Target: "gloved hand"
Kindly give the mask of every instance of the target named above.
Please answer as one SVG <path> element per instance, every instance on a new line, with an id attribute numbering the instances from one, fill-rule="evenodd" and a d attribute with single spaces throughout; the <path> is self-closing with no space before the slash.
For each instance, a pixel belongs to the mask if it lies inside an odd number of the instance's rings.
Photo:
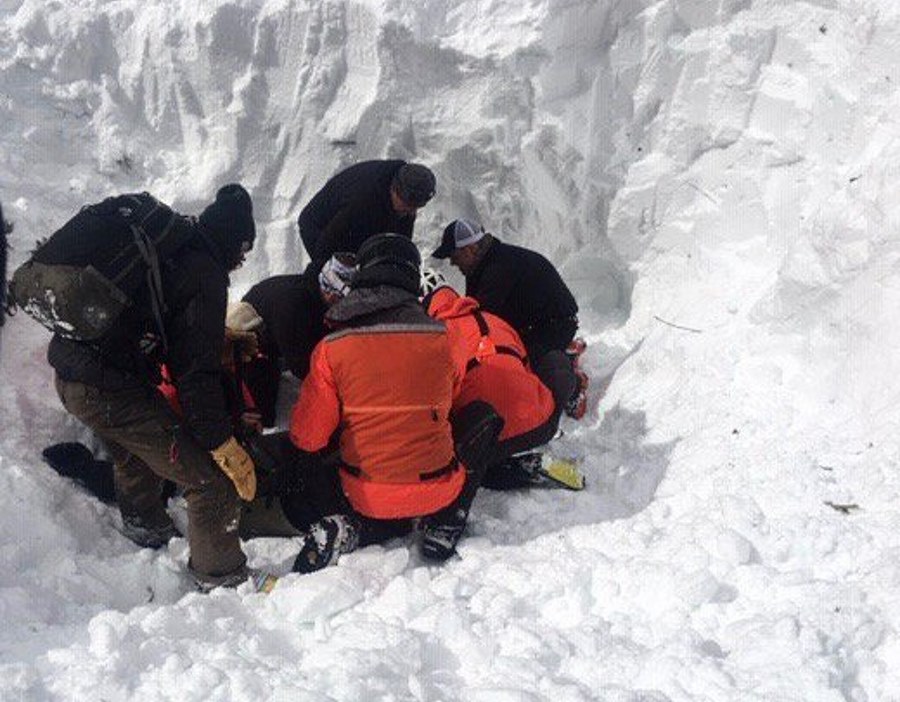
<path id="1" fill-rule="evenodd" d="M 221 469 L 232 481 L 240 498 L 248 502 L 254 499 L 256 492 L 256 480 L 255 467 L 253 461 L 249 455 L 239 443 L 235 437 L 232 436 L 221 445 L 209 453 Z"/>
<path id="2" fill-rule="evenodd" d="M 240 360 L 244 363 L 248 363 L 259 355 L 259 338 L 255 332 L 249 331 L 237 331 L 227 327 L 225 329 L 225 343 L 223 349 L 223 365 L 227 365 L 234 362 L 234 355 L 235 349 L 240 355 Z"/>
<path id="3" fill-rule="evenodd" d="M 263 320 L 252 306 L 248 302 L 241 301 L 241 302 L 229 304 L 226 316 L 226 327 L 236 331 L 254 331 L 263 325 Z"/>

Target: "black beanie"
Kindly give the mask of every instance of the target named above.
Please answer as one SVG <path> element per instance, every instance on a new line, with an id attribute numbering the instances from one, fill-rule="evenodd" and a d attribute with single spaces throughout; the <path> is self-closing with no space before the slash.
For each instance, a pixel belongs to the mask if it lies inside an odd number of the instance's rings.
<path id="1" fill-rule="evenodd" d="M 215 201 L 200 214 L 199 221 L 212 239 L 220 248 L 230 262 L 239 261 L 243 243 L 248 241 L 252 248 L 256 233 L 252 210 L 252 203 L 249 193 L 239 184 L 228 184 L 218 190 Z"/>
<path id="2" fill-rule="evenodd" d="M 403 201 L 418 208 L 424 206 L 435 194 L 436 179 L 431 170 L 424 165 L 413 163 L 407 163 L 399 168 L 393 179 L 393 185 Z"/>

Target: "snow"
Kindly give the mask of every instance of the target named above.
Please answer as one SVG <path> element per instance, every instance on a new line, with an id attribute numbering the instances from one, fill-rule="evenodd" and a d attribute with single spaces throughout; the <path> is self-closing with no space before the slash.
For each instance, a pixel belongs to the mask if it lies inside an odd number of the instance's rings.
<path id="1" fill-rule="evenodd" d="M 900 700 L 900 410 L 897 310 L 900 306 L 900 6 L 893 0 L 553 0 L 373 0 L 308 2 L 283 0 L 68 0 L 0 0 L 0 198 L 14 223 L 12 264 L 83 204 L 113 193 L 145 188 L 187 213 L 198 212 L 222 183 L 239 179 L 253 193 L 260 243 L 233 282 L 234 296 L 268 274 L 300 270 L 303 261 L 294 222 L 305 200 L 337 169 L 363 158 L 400 157 L 428 163 L 438 175 L 438 194 L 416 223 L 416 241 L 428 251 L 452 217 L 477 217 L 503 239 L 540 249 L 562 269 L 580 302 L 592 388 L 586 421 L 566 421 L 555 451 L 582 457 L 587 490 L 480 494 L 458 559 L 439 567 L 423 563 L 414 544 L 401 540 L 346 556 L 337 567 L 308 576 L 288 575 L 268 597 L 240 590 L 196 595 L 185 573 L 187 544 L 180 538 L 162 552 L 139 550 L 115 531 L 116 515 L 43 465 L 39 449 L 60 440 L 95 440 L 59 406 L 44 356 L 48 333 L 21 313 L 3 329 L 0 399 L 0 700 L 473 700 L 477 701 Z M 252 564 L 286 573 L 294 548 L 285 538 L 246 542 Z"/>

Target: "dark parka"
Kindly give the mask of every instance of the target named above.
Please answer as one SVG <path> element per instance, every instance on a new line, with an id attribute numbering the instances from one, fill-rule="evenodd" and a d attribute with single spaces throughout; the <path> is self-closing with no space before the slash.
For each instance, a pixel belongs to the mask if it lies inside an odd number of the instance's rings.
<path id="1" fill-rule="evenodd" d="M 262 353 L 272 359 L 280 358 L 285 368 L 300 380 L 307 374 L 313 348 L 325 335 L 324 317 L 327 309 L 315 276 L 297 274 L 270 277 L 253 286 L 242 299 L 251 305 L 264 322 L 260 343 Z"/>
<path id="2" fill-rule="evenodd" d="M 126 312 L 104 340 L 95 346 L 54 336 L 48 349 L 48 360 L 61 379 L 113 391 L 141 387 L 151 388 L 159 383 L 159 365 L 165 363 L 177 387 L 186 425 L 200 445 L 207 450 L 220 446 L 232 433 L 230 416 L 227 411 L 221 377 L 228 278 L 225 255 L 211 238 L 195 236 L 177 255 L 160 265 L 166 308 L 163 318 L 168 344 L 167 351 L 162 348 L 152 312 L 149 291 L 145 288 L 136 293 L 133 307 Z M 192 219 L 184 218 L 176 226 L 199 227 Z M 148 354 L 141 349 L 155 339 L 157 347 Z"/>
<path id="3" fill-rule="evenodd" d="M 356 252 L 365 240 L 377 233 L 395 233 L 411 238 L 416 215 L 399 214 L 393 210 L 390 194 L 393 178 L 405 162 L 401 160 L 372 160 L 355 164 L 333 176 L 305 207 L 297 220 L 301 236 L 317 270 L 333 253 L 341 251 Z"/>
<path id="4" fill-rule="evenodd" d="M 466 295 L 477 299 L 482 309 L 497 315 L 513 326 L 522 338 L 531 355 L 536 355 L 554 348 L 564 349 L 577 327 L 578 306 L 572 294 L 551 262 L 542 255 L 532 250 L 504 243 L 493 237 L 488 249 L 474 271 L 466 277 Z"/>

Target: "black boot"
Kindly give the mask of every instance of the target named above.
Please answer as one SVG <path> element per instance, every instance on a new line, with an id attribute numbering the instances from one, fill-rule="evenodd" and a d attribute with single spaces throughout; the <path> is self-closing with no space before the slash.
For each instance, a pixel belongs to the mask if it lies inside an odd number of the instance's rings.
<path id="1" fill-rule="evenodd" d="M 44 460 L 60 475 L 73 480 L 105 503 L 110 504 L 115 502 L 115 491 L 113 465 L 108 461 L 96 460 L 88 448 L 79 442 L 64 442 L 45 448 L 42 453 Z"/>
<path id="2" fill-rule="evenodd" d="M 356 550 L 359 543 L 361 526 L 359 520 L 352 515 L 336 514 L 324 517 L 310 526 L 306 533 L 301 536 L 301 548 L 296 558 L 292 569 L 294 572 L 309 573 L 319 570 L 329 565 L 336 563 L 340 555 Z"/>

